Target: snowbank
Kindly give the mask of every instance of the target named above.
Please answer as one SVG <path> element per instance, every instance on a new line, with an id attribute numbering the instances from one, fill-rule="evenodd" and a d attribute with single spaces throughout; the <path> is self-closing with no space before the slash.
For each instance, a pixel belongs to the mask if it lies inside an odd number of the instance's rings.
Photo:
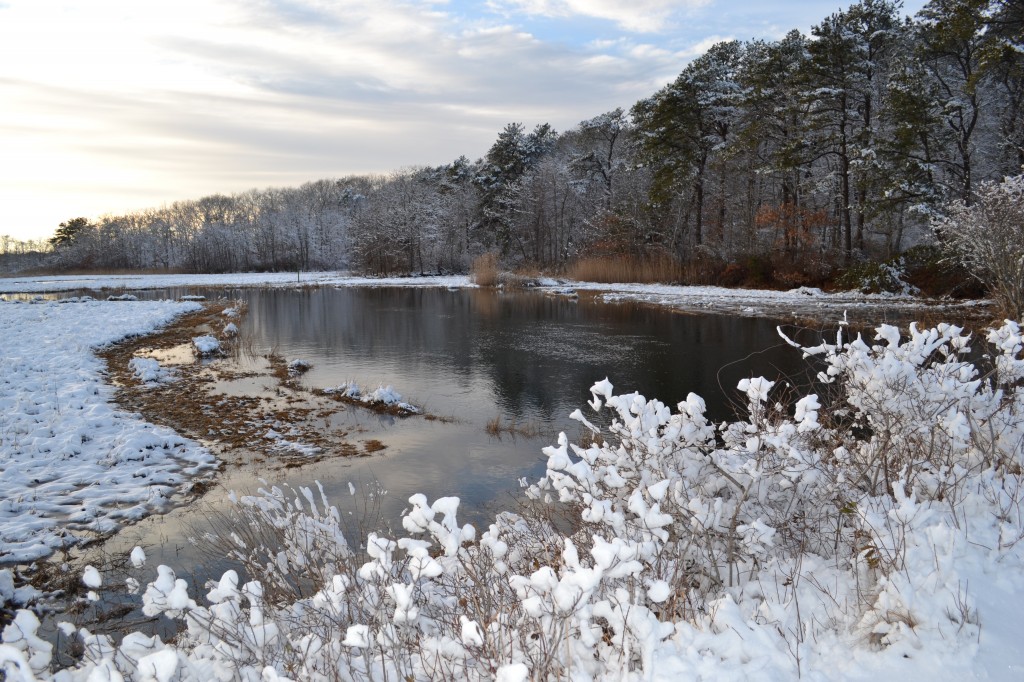
<path id="1" fill-rule="evenodd" d="M 602 297 L 607 302 L 630 300 L 662 305 L 684 311 L 725 313 L 751 316 L 794 317 L 826 317 L 834 320 L 845 312 L 855 314 L 864 319 L 877 318 L 883 313 L 895 311 L 909 311 L 926 307 L 941 310 L 969 309 L 984 305 L 986 301 L 944 301 L 926 300 L 910 295 L 878 294 L 865 294 L 855 291 L 827 293 L 818 288 L 802 287 L 788 291 L 738 289 L 710 286 L 687 286 L 644 284 L 613 284 L 572 282 L 572 290 L 603 292 Z M 544 287 L 559 292 L 565 292 L 564 285 Z"/>
<path id="2" fill-rule="evenodd" d="M 0 361 L 0 509 L 0 562 L 31 561 L 87 537 L 111 532 L 122 523 L 168 507 L 173 495 L 212 470 L 216 460 L 198 445 L 122 411 L 111 402 L 112 389 L 103 382 L 104 366 L 92 351 L 127 336 L 148 333 L 186 312 L 200 308 L 196 303 L 83 301 L 61 304 L 0 302 L 0 337 L 4 340 Z M 135 368 L 148 378 L 157 377 L 141 364 Z"/>

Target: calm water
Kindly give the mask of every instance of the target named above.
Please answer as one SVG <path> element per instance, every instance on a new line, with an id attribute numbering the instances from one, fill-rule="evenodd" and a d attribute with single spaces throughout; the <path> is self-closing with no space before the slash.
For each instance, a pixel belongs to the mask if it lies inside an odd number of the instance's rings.
<path id="1" fill-rule="evenodd" d="M 560 429 L 577 436 L 580 427 L 566 417 L 575 409 L 586 408 L 591 384 L 608 376 L 619 392 L 636 391 L 674 405 L 692 391 L 706 398 L 711 416 L 718 420 L 733 416 L 729 402 L 738 379 L 752 375 L 804 377 L 806 365 L 797 352 L 781 344 L 774 322 L 763 319 L 683 315 L 642 305 L 582 301 L 527 292 L 507 293 L 484 290 L 400 289 L 321 289 L 292 291 L 270 290 L 240 292 L 250 305 L 243 330 L 261 347 L 272 348 L 289 360 L 302 358 L 314 365 L 303 381 L 309 387 L 328 388 L 352 379 L 364 386 L 391 384 L 408 400 L 434 415 L 457 418 L 457 423 L 428 422 L 420 418 L 382 421 L 367 415 L 367 429 L 389 446 L 386 454 L 359 465 L 359 475 L 372 474 L 401 501 L 416 491 L 430 496 L 456 495 L 477 509 L 514 488 L 519 477 L 537 478 L 544 471 L 541 447 L 554 442 Z M 496 440 L 485 432 L 485 424 L 496 417 L 538 427 L 540 437 Z"/>
<path id="2" fill-rule="evenodd" d="M 704 397 L 715 421 L 732 417 L 736 382 L 754 374 L 806 383 L 807 365 L 798 352 L 782 344 L 771 320 L 710 315 L 686 315 L 632 303 L 606 303 L 525 292 L 507 293 L 485 290 L 343 288 L 291 290 L 235 290 L 229 295 L 248 301 L 249 309 L 241 330 L 262 353 L 273 349 L 288 360 L 303 359 L 313 364 L 303 380 L 307 387 L 328 388 L 352 380 L 370 388 L 389 383 L 410 402 L 439 417 L 453 417 L 455 421 L 429 421 L 419 416 L 396 420 L 356 408 L 347 412 L 356 440 L 380 439 L 387 449 L 366 458 L 329 457 L 298 469 L 268 471 L 228 470 L 221 478 L 222 487 L 209 493 L 200 507 L 153 518 L 125 532 L 109 549 L 129 549 L 139 540 L 149 546 L 151 565 L 192 566 L 194 581 L 219 574 L 223 566 L 201 566 L 187 539 L 203 529 L 207 515 L 225 509 L 225 488 L 253 493 L 265 476 L 271 484 L 311 485 L 320 480 L 332 502 L 355 519 L 363 512 L 364 496 L 350 494 L 349 483 L 364 491 L 381 485 L 388 493 L 380 498 L 382 521 L 396 529 L 409 496 L 420 491 L 432 499 L 453 494 L 462 500 L 460 520 L 487 524 L 497 510 L 510 507 L 520 478 L 535 480 L 544 473 L 543 446 L 554 443 L 560 430 L 575 439 L 582 431 L 567 415 L 579 407 L 590 418 L 589 387 L 607 376 L 619 392 L 636 391 L 674 406 L 691 391 Z M 494 417 L 529 425 L 541 432 L 535 437 L 490 437 L 484 427 Z M 224 291 L 138 292 L 147 298 L 202 293 L 213 299 Z"/>

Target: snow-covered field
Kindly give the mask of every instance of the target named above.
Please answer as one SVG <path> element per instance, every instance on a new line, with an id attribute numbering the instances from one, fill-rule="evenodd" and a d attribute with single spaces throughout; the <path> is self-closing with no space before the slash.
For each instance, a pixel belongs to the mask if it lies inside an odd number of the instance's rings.
<path id="1" fill-rule="evenodd" d="M 169 507 L 172 496 L 211 471 L 216 460 L 198 445 L 118 409 L 111 401 L 112 388 L 104 383 L 104 367 L 93 350 L 131 335 L 148 333 L 183 313 L 200 307 L 196 303 L 87 301 L 20 303 L 0 300 L 0 558 L 0 562 L 28 561 L 50 554 L 54 549 L 75 543 L 75 539 L 109 533 L 120 524 Z"/>
<path id="2" fill-rule="evenodd" d="M 573 414 L 583 425 L 611 423 L 591 445 L 577 448 L 564 439 L 544 450 L 548 468 L 542 480 L 522 482 L 539 506 L 562 501 L 576 523 L 548 525 L 544 515 L 500 515 L 488 529 L 459 524 L 457 498 L 412 497 L 398 537 L 344 538 L 339 512 L 312 490 L 271 490 L 235 501 L 254 523 L 274 529 L 282 544 L 271 548 L 226 536 L 221 546 L 248 561 L 249 584 L 230 571 L 215 586 L 189 586 L 168 567 L 149 567 L 142 599 L 146 615 L 182 619 L 185 630 L 170 644 L 135 632 L 119 643 L 67 624 L 61 631 L 84 644 L 82 661 L 56 674 L 50 670 L 51 646 L 37 637 L 38 621 L 26 610 L 2 633 L 0 664 L 7 680 L 356 680 L 369 679 L 790 680 L 1024 680 L 1020 619 L 1024 599 L 1024 337 L 1013 322 L 987 334 L 996 373 L 983 377 L 964 358 L 967 347 L 986 341 L 945 325 L 904 335 L 882 326 L 874 337 L 793 351 L 818 355 L 835 392 L 789 397 L 769 380 L 744 380 L 737 388 L 749 400 L 746 417 L 719 426 L 706 421 L 703 400 L 692 394 L 674 409 L 636 394 L 618 395 L 606 380 L 593 385 L 590 409 Z M 94 348 L 154 329 L 197 304 L 88 301 L 18 303 L 0 300 L 0 556 L 7 560 L 42 556 L 74 534 L 100 531 L 165 506 L 171 496 L 214 463 L 197 445 L 114 408 Z M 600 287 L 612 295 L 665 297 L 661 304 L 683 306 L 702 297 L 723 304 L 824 296 L 813 291 L 784 294 L 670 287 Z M 315 591 L 275 600 L 299 580 L 315 580 Z M 0 597 L 16 602 L 7 575 L 0 571 Z M 100 590 L 101 575 L 88 569 L 82 580 L 91 591 Z M 430 286 L 467 286 L 466 279 L 444 278 Z M 241 285 L 236 275 L 203 283 Z M 357 283 L 325 276 L 323 284 Z M 566 294 L 564 282 L 545 287 Z"/>

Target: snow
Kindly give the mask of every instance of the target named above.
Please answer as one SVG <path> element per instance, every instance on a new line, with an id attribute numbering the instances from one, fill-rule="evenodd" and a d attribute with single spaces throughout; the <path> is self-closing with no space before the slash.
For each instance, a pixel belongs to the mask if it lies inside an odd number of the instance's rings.
<path id="1" fill-rule="evenodd" d="M 5 679 L 95 680 L 330 679 L 341 671 L 352 679 L 410 678 L 652 680 L 1019 679 L 1024 673 L 1018 618 L 1024 602 L 1024 389 L 1024 335 L 1017 323 L 1008 322 L 972 339 L 950 324 L 904 332 L 883 324 L 871 335 L 793 349 L 821 362 L 822 393 L 797 396 L 763 377 L 744 379 L 735 387 L 747 404 L 747 414 L 717 426 L 706 419 L 704 401 L 692 394 L 674 408 L 599 380 L 590 391 L 596 417 L 572 416 L 602 437 L 581 448 L 562 435 L 545 449 L 545 475 L 526 487 L 531 504 L 561 503 L 558 523 L 503 512 L 483 531 L 458 521 L 459 498 L 413 495 L 396 539 L 378 532 L 356 539 L 366 555 L 349 548 L 337 509 L 311 491 L 268 488 L 233 501 L 276 532 L 273 561 L 247 565 L 248 583 L 232 570 L 206 588 L 203 606 L 171 567 L 161 565 L 142 595 L 144 615 L 182 619 L 182 631 L 172 644 L 131 632 L 117 645 L 105 635 L 77 631 L 85 656 L 65 670 L 52 671 L 52 646 L 38 636 L 39 618 L 20 608 L 2 632 L 0 664 Z M 0 560 L 28 562 L 92 532 L 108 532 L 120 522 L 165 508 L 175 493 L 212 468 L 214 459 L 195 444 L 115 409 L 94 349 L 128 335 L 145 333 L 196 307 L 190 302 L 77 301 L 65 304 L 0 302 L 0 466 Z M 984 377 L 966 360 L 970 346 L 986 340 L 996 374 Z M 667 305 L 688 305 L 692 287 L 611 293 L 663 297 Z M 15 607 L 25 602 L 10 571 L 0 571 L 0 600 Z M 295 578 L 319 580 L 313 595 L 280 597 Z M 81 580 L 95 591 L 103 584 L 98 570 L 87 566 Z M 807 302 L 830 297 L 807 289 L 791 295 Z M 755 292 L 743 292 L 743 306 L 758 309 Z M 259 550 L 238 537 L 236 555 Z M 134 567 L 145 564 L 138 547 L 129 556 Z"/>
<path id="2" fill-rule="evenodd" d="M 144 384 L 165 383 L 173 380 L 173 376 L 171 372 L 162 366 L 155 358 L 133 357 L 129 362 L 129 368 L 137 380 Z"/>
<path id="3" fill-rule="evenodd" d="M 155 426 L 117 408 L 112 402 L 112 388 L 104 383 L 103 364 L 93 351 L 128 336 L 147 333 L 198 307 L 197 303 L 157 302 L 111 302 L 87 300 L 70 303 L 40 302 L 28 303 L 0 302 L 0 338 L 5 339 L 0 360 L 0 520 L 0 562 L 31 561 L 97 534 L 108 534 L 124 523 L 170 507 L 175 495 L 196 479 L 211 475 L 216 461 L 205 449 L 165 428 Z"/>
<path id="4" fill-rule="evenodd" d="M 294 359 L 288 363 L 287 367 L 289 376 L 296 377 L 308 371 L 312 367 L 312 363 L 303 359 Z"/>
<path id="5" fill-rule="evenodd" d="M 192 338 L 192 344 L 199 355 L 204 357 L 214 355 L 220 352 L 221 348 L 220 342 L 213 336 L 206 335 Z"/>
<path id="6" fill-rule="evenodd" d="M 380 385 L 372 391 L 368 391 L 356 382 L 348 381 L 337 386 L 324 389 L 324 393 L 328 395 L 338 395 L 351 400 L 355 400 L 370 405 L 392 407 L 405 414 L 417 414 L 422 410 L 418 407 L 402 400 L 403 396 L 390 385 Z"/>
<path id="7" fill-rule="evenodd" d="M 102 584 L 102 579 L 98 570 L 94 566 L 88 565 L 83 569 L 82 583 L 89 588 L 98 589 Z"/>
<path id="8" fill-rule="evenodd" d="M 613 284 L 582 282 L 572 282 L 573 290 L 599 292 L 604 300 L 608 302 L 630 300 L 656 304 L 690 312 L 709 312 L 772 317 L 832 317 L 845 311 L 856 312 L 865 318 L 895 310 L 912 310 L 926 306 L 941 309 L 973 308 L 985 303 L 980 301 L 926 301 L 909 294 L 865 294 L 855 291 L 826 293 L 816 288 L 802 287 L 787 291 L 736 289 L 712 286 L 692 286 L 645 284 Z M 544 287 L 555 290 L 560 286 L 548 286 L 545 281 Z"/>
<path id="9" fill-rule="evenodd" d="M 824 316 L 831 318 L 846 311 L 857 312 L 863 317 L 895 310 L 910 310 L 927 305 L 947 309 L 976 307 L 984 302 L 924 301 L 907 293 L 902 295 L 849 292 L 826 293 L 817 288 L 802 287 L 788 291 L 777 291 L 715 287 L 644 284 L 610 284 L 541 278 L 537 280 L 537 290 L 559 295 L 574 296 L 580 291 L 596 292 L 606 301 L 635 300 L 693 312 L 711 312 L 774 317 L 803 316 L 807 317 Z M 302 273 L 299 280 L 294 273 L 234 273 L 211 275 L 129 275 L 22 277 L 0 279 L 0 293 L 16 294 L 47 293 L 88 289 L 144 290 L 177 287 L 285 287 L 308 286 L 359 287 L 434 287 L 452 289 L 475 287 L 467 275 L 375 278 L 352 276 L 337 272 Z"/>
<path id="10" fill-rule="evenodd" d="M 337 272 L 303 272 L 298 278 L 295 273 L 247 273 L 172 275 L 118 275 L 17 277 L 0 279 L 0 294 L 47 293 L 90 289 L 145 290 L 188 287 L 275 287 L 320 286 L 435 287 L 471 287 L 468 276 L 433 276 L 372 278 L 351 276 Z"/>

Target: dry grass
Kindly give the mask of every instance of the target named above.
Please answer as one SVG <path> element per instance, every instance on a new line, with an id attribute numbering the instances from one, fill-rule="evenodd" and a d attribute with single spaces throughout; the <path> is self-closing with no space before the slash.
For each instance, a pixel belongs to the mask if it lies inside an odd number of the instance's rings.
<path id="1" fill-rule="evenodd" d="M 665 254 L 655 254 L 642 258 L 633 256 L 597 257 L 582 258 L 569 267 L 567 273 L 568 277 L 575 280 L 608 283 L 634 282 L 639 283 L 674 283 L 683 281 L 683 270 L 681 264 L 672 256 Z"/>
<path id="2" fill-rule="evenodd" d="M 518 436 L 529 438 L 536 437 L 541 434 L 541 430 L 536 423 L 532 422 L 521 423 L 514 419 L 506 422 L 499 415 L 488 421 L 485 427 L 485 431 L 492 437 L 500 439 L 504 433 L 514 438 Z"/>
<path id="3" fill-rule="evenodd" d="M 260 373 L 236 371 L 227 360 L 213 364 L 193 363 L 175 366 L 177 381 L 149 386 L 140 385 L 129 368 L 129 362 L 136 354 L 188 344 L 197 333 L 208 333 L 224 324 L 223 310 L 231 303 L 206 303 L 202 310 L 183 316 L 157 334 L 131 338 L 102 350 L 99 354 L 106 362 L 110 379 L 118 387 L 117 402 L 124 408 L 142 415 L 147 421 L 167 426 L 188 437 L 202 441 L 227 463 L 241 463 L 249 460 L 254 448 L 268 463 L 286 467 L 315 461 L 309 455 L 262 451 L 271 444 L 263 437 L 270 428 L 280 424 L 295 432 L 299 441 L 319 447 L 323 454 L 350 455 L 357 453 L 355 446 L 347 440 L 347 432 L 340 428 L 324 429 L 321 413 L 334 405 L 306 391 L 298 390 L 281 380 L 287 377 L 287 365 L 280 356 L 270 357 L 271 373 L 280 382 L 276 391 L 242 396 L 223 395 L 216 392 L 217 381 L 256 376 Z M 190 492 L 198 497 L 205 489 L 201 485 Z M 228 344 L 239 339 L 222 339 L 222 343 Z"/>
<path id="4" fill-rule="evenodd" d="M 482 287 L 493 287 L 498 285 L 500 278 L 498 256 L 493 252 L 489 252 L 477 257 L 473 262 L 471 268 L 471 278 L 473 282 Z"/>

